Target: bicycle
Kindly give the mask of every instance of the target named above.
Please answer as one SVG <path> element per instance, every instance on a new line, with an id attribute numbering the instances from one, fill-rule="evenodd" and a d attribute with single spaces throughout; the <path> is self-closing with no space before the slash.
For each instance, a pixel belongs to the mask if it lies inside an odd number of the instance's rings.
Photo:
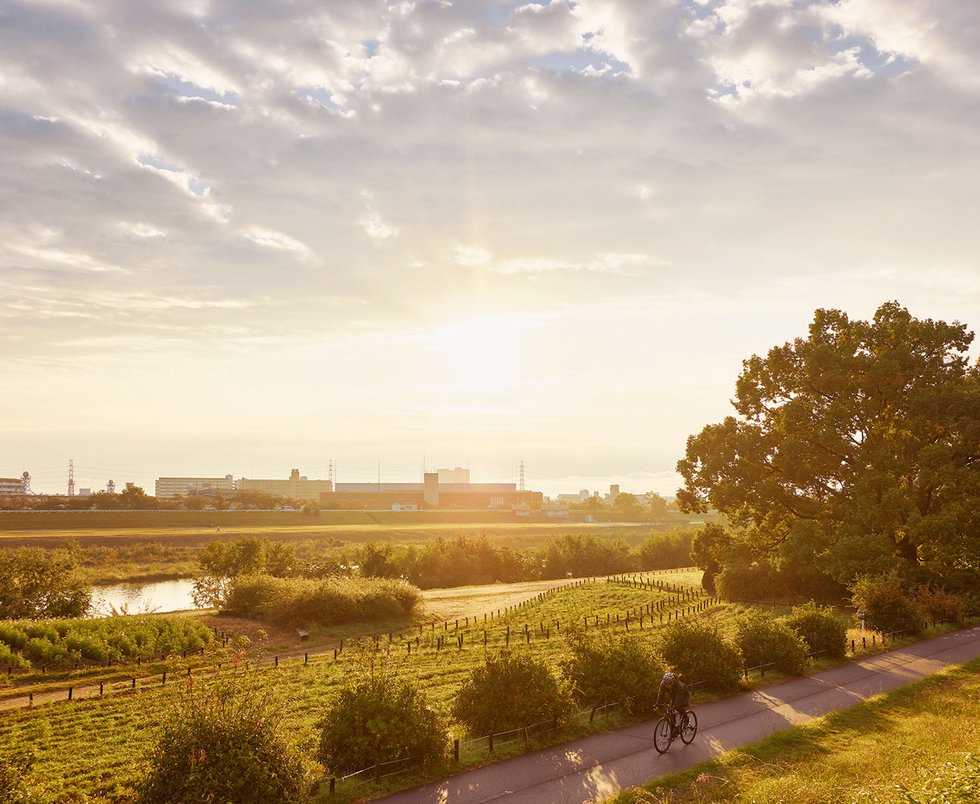
<path id="1" fill-rule="evenodd" d="M 673 706 L 667 706 L 665 713 L 657 722 L 654 733 L 654 745 L 658 753 L 662 754 L 666 752 L 675 738 L 679 737 L 684 744 L 688 745 L 694 740 L 698 726 L 696 714 L 690 709 L 686 709 L 683 713 L 679 713 Z M 677 715 L 681 716 L 679 726 L 677 722 Z M 658 711 L 663 711 L 664 707 L 658 707 Z"/>

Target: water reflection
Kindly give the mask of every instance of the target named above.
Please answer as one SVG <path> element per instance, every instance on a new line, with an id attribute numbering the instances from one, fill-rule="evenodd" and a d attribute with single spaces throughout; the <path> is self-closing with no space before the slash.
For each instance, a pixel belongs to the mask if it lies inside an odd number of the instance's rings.
<path id="1" fill-rule="evenodd" d="M 192 598 L 193 581 L 188 579 L 141 583 L 131 583 L 94 587 L 92 596 L 94 616 L 108 616 L 114 612 L 131 614 L 152 613 L 163 613 L 186 610 L 195 608 Z"/>

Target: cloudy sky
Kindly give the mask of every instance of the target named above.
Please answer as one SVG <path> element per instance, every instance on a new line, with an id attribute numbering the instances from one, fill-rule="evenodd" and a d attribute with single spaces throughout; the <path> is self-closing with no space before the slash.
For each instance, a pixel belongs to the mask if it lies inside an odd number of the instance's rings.
<path id="1" fill-rule="evenodd" d="M 71 457 L 79 487 L 187 474 L 280 477 L 293 468 L 323 478 L 332 459 L 342 480 L 400 479 L 417 480 L 421 467 L 470 465 L 474 480 L 510 480 L 523 459 L 529 486 L 553 493 L 620 482 L 625 490 L 672 493 L 686 436 L 726 415 L 742 359 L 804 333 L 816 307 L 834 307 L 866 319 L 882 301 L 897 299 L 917 315 L 980 326 L 980 5 L 957 0 L 555 0 L 538 4 L 503 0 L 255 0 L 245 3 L 216 0 L 0 0 L 0 476 L 32 471 L 36 490 L 64 490 Z"/>

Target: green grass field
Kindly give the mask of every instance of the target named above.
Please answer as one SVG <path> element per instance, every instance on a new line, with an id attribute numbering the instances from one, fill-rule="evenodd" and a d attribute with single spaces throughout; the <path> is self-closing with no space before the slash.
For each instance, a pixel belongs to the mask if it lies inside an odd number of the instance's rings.
<path id="1" fill-rule="evenodd" d="M 611 801 L 615 804 L 704 804 L 711 802 L 750 802 L 754 804 L 864 802 L 915 804 L 980 801 L 980 659 L 919 682 L 725 754 L 682 773 L 659 779 L 646 787 L 625 792 Z"/>
<path id="2" fill-rule="evenodd" d="M 103 699 L 66 701 L 3 713 L 0 723 L 0 751 L 12 751 L 33 745 L 38 757 L 33 773 L 41 793 L 52 801 L 130 802 L 135 784 L 145 766 L 145 756 L 166 705 L 166 698 L 187 674 L 179 660 L 169 663 L 169 691 L 160 688 L 159 680 L 143 682 L 141 690 L 132 694 L 127 683 L 116 684 Z M 458 687 L 484 656 L 483 634 L 485 629 L 490 650 L 504 647 L 509 626 L 511 648 L 520 645 L 557 667 L 569 653 L 561 634 L 571 624 L 599 618 L 601 628 L 622 628 L 626 610 L 669 598 L 667 594 L 602 581 L 567 588 L 492 616 L 476 611 L 452 622 L 415 626 L 390 642 L 381 636 L 379 649 L 386 652 L 398 670 L 423 686 L 435 707 L 446 713 Z M 265 667 L 257 676 L 260 686 L 272 688 L 282 702 L 282 720 L 298 746 L 311 757 L 317 734 L 315 725 L 344 675 L 351 672 L 355 659 L 348 648 L 335 661 L 331 655 L 312 658 L 307 665 L 302 657 L 281 661 L 278 668 Z M 487 754 L 477 746 L 463 759 L 470 763 L 485 762 Z M 648 619 L 642 636 L 653 639 L 657 631 Z M 461 649 L 456 640 L 460 634 L 464 638 Z"/>

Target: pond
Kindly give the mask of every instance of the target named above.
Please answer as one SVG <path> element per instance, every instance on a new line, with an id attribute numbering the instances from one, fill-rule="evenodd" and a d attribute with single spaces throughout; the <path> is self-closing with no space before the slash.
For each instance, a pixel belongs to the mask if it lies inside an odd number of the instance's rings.
<path id="1" fill-rule="evenodd" d="M 138 614 L 147 613 L 165 613 L 196 608 L 192 600 L 193 580 L 188 579 L 139 583 L 128 583 L 94 587 L 92 595 L 93 607 L 95 616 L 107 616 L 114 610 L 118 613 Z"/>

